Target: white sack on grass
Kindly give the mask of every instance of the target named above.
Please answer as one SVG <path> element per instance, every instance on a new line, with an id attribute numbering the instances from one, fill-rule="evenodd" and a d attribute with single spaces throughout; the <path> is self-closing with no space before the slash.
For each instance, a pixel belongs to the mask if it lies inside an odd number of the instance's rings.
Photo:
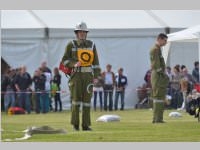
<path id="1" fill-rule="evenodd" d="M 178 112 L 171 112 L 170 114 L 169 112 L 169 117 L 173 117 L 177 118 L 182 117 L 182 114 Z"/>
<path id="2" fill-rule="evenodd" d="M 95 121 L 100 122 L 109 122 L 116 121 L 120 121 L 120 116 L 116 115 L 104 115 L 102 116 L 101 116 Z"/>

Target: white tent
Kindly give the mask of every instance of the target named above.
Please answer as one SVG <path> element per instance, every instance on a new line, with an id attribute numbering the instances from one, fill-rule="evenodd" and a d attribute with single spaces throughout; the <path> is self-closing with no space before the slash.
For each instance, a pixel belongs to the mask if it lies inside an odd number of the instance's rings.
<path id="1" fill-rule="evenodd" d="M 95 42 L 99 54 L 100 64 L 103 71 L 108 63 L 113 65 L 113 70 L 116 74 L 118 67 L 123 67 L 128 78 L 129 84 L 126 93 L 126 108 L 133 108 L 137 101 L 136 88 L 144 83 L 144 75 L 150 66 L 149 59 L 149 50 L 154 43 L 156 35 L 161 32 L 165 32 L 166 28 L 170 28 L 171 33 L 196 24 L 200 24 L 200 11 L 164 11 L 154 10 L 150 11 L 138 10 L 111 11 L 107 10 L 56 10 L 38 10 L 28 11 L 24 10 L 16 11 L 3 11 L 2 12 L 1 24 L 2 30 L 2 57 L 14 68 L 24 64 L 28 65 L 28 71 L 32 75 L 35 69 L 38 68 L 43 60 L 47 60 L 49 67 L 52 69 L 58 65 L 61 58 L 63 56 L 66 45 L 69 41 L 75 38 L 73 30 L 74 26 L 77 22 L 84 21 L 86 22 L 90 31 L 87 37 Z M 68 91 L 67 78 L 63 76 L 62 79 L 62 90 Z M 63 105 L 67 108 L 69 108 L 69 97 L 65 97 L 64 93 L 63 97 L 66 103 Z M 173 20 L 180 20 L 174 22 Z M 197 19 L 193 19 L 194 16 Z"/>
<path id="2" fill-rule="evenodd" d="M 183 64 L 187 64 L 186 67 L 190 62 L 190 66 L 194 64 L 192 63 L 197 60 L 200 60 L 200 25 L 197 25 L 181 31 L 169 34 L 168 37 L 168 43 L 165 47 L 163 53 L 165 60 L 169 65 L 170 61 L 170 57 L 174 57 L 173 56 L 177 59 L 175 61 L 173 58 L 173 65 L 178 64 L 181 62 L 186 62 Z M 182 54 L 182 55 L 173 51 L 177 51 L 177 49 L 175 49 L 179 46 L 183 48 L 179 50 Z M 192 54 L 196 56 L 194 57 L 192 58 L 194 59 L 187 59 L 190 58 L 187 54 Z M 192 49 L 191 46 L 191 45 L 193 45 Z M 189 47 L 190 45 L 190 49 L 188 49 Z M 185 54 L 183 51 L 185 50 Z M 172 53 L 172 55 L 169 54 Z M 184 48 L 185 46 L 185 49 Z"/>

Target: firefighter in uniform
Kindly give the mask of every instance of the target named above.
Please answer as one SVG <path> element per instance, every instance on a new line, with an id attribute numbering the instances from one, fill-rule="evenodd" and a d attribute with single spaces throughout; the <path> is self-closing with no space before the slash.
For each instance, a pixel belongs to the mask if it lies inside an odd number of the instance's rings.
<path id="1" fill-rule="evenodd" d="M 165 73 L 165 64 L 164 59 L 161 52 L 161 47 L 166 45 L 168 36 L 162 33 L 161 33 L 157 36 L 157 40 L 155 45 L 150 51 L 150 58 L 152 71 L 151 76 L 151 82 L 152 86 L 151 97 L 153 100 L 153 122 L 151 123 L 164 123 L 163 119 L 164 105 L 167 89 L 168 84 L 169 80 L 168 76 Z"/>
<path id="2" fill-rule="evenodd" d="M 79 131 L 79 111 L 81 104 L 82 106 L 82 130 L 84 131 L 88 131 L 92 130 L 90 127 L 91 123 L 90 114 L 90 110 L 92 93 L 92 83 L 97 82 L 97 78 L 100 74 L 100 70 L 98 57 L 96 49 L 94 42 L 87 40 L 86 39 L 88 31 L 87 26 L 84 22 L 82 22 L 77 24 L 74 31 L 76 35 L 77 40 L 74 40 L 68 43 L 66 50 L 61 62 L 65 65 L 64 66 L 72 69 L 72 73 L 71 74 L 68 82 L 71 96 L 72 112 L 71 119 L 71 123 L 73 126 L 75 131 Z"/>

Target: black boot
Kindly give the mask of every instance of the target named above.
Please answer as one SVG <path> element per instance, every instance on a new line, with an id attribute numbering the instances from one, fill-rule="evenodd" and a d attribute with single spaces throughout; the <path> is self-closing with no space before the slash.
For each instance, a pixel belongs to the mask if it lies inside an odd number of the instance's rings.
<path id="1" fill-rule="evenodd" d="M 85 131 L 91 131 L 93 130 L 89 127 L 82 127 L 82 130 Z"/>
<path id="2" fill-rule="evenodd" d="M 78 125 L 74 125 L 73 128 L 74 131 L 79 131 L 79 126 Z"/>

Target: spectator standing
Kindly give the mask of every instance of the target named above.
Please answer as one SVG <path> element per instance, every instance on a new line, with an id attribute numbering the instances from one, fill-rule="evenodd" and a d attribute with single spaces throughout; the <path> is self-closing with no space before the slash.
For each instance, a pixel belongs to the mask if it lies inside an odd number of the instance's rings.
<path id="1" fill-rule="evenodd" d="M 104 81 L 102 77 L 103 76 L 99 76 L 97 79 L 97 82 L 95 82 L 93 87 L 94 97 L 94 110 L 96 111 L 97 97 L 98 93 L 99 95 L 100 109 L 101 112 L 103 108 L 102 96 L 103 92 Z"/>
<path id="2" fill-rule="evenodd" d="M 47 62 L 45 61 L 44 60 L 41 64 L 41 68 L 43 71 L 46 77 L 46 84 L 47 92 L 51 92 L 50 91 L 50 85 L 51 87 L 50 82 L 52 82 L 48 80 L 50 75 L 51 80 L 52 78 L 52 73 L 51 69 L 47 66 Z M 50 96 L 50 93 L 49 93 L 47 99 L 49 99 L 48 105 L 49 105 L 48 111 L 50 107 L 50 110 L 53 110 L 52 103 Z"/>
<path id="3" fill-rule="evenodd" d="M 192 75 L 199 84 L 199 63 L 200 62 L 196 61 L 194 63 L 194 68 L 192 72 Z"/>
<path id="4" fill-rule="evenodd" d="M 194 84 L 197 83 L 197 82 L 193 76 L 189 73 L 188 74 L 188 69 L 186 68 L 185 67 L 182 71 L 182 78 L 186 79 L 189 83 L 188 92 L 187 90 L 188 93 L 191 92 Z"/>
<path id="5" fill-rule="evenodd" d="M 181 66 L 178 64 L 175 65 L 175 66 L 179 71 L 180 74 L 181 72 Z"/>
<path id="6" fill-rule="evenodd" d="M 118 70 L 118 74 L 115 76 L 115 81 L 116 85 L 115 83 L 116 88 L 115 97 L 115 110 L 118 110 L 118 99 L 120 95 L 121 97 L 121 106 L 120 110 L 124 110 L 124 106 L 125 104 L 124 100 L 125 94 L 125 89 L 127 85 L 128 81 L 127 82 L 127 78 L 124 74 L 123 76 L 123 68 L 121 68 Z"/>
<path id="7" fill-rule="evenodd" d="M 4 97 L 5 93 L 3 93 L 6 91 L 5 78 L 5 76 L 7 75 L 3 74 L 1 76 L 1 91 L 5 91 L 3 92 L 1 92 L 1 110 L 2 112 L 5 111 L 4 104 Z"/>
<path id="8" fill-rule="evenodd" d="M 147 88 L 151 88 L 151 69 L 149 69 L 146 73 L 144 79 L 146 83 L 146 86 Z"/>
<path id="9" fill-rule="evenodd" d="M 22 66 L 20 70 L 20 73 L 16 76 L 15 81 L 15 87 L 17 92 L 19 92 L 18 95 L 18 101 L 19 107 L 24 108 L 25 108 L 29 115 L 31 112 L 31 107 L 30 92 L 29 92 L 31 88 L 30 89 L 32 82 L 31 77 L 29 73 L 27 72 L 26 71 L 26 67 L 24 66 Z M 25 107 L 24 105 L 25 103 Z"/>
<path id="10" fill-rule="evenodd" d="M 183 76 L 183 71 L 185 67 L 186 69 L 186 66 L 185 65 L 181 65 L 180 68 L 180 72 Z"/>
<path id="11" fill-rule="evenodd" d="M 11 69 L 10 68 L 5 76 L 4 75 L 3 81 L 2 81 L 5 86 L 4 102 L 4 107 L 6 112 L 8 111 L 9 107 L 9 106 L 14 107 L 15 105 L 15 87 L 14 78 L 15 70 Z"/>
<path id="12" fill-rule="evenodd" d="M 49 73 L 47 68 L 42 68 L 44 69 L 41 68 L 42 71 L 46 78 L 45 87 L 45 91 L 44 95 L 45 99 L 45 112 L 49 112 L 49 109 L 52 110 L 52 105 L 50 104 L 51 102 L 51 97 L 50 99 L 51 93 L 50 94 L 51 90 L 51 83 L 52 77 L 50 71 Z"/>
<path id="13" fill-rule="evenodd" d="M 40 113 L 40 112 L 44 113 L 46 112 L 45 107 L 45 92 L 44 94 L 45 88 L 46 76 L 43 74 L 42 73 L 40 69 L 36 70 L 33 78 L 34 86 L 36 94 L 34 95 L 36 95 L 35 100 L 35 111 L 36 113 Z"/>
<path id="14" fill-rule="evenodd" d="M 172 80 L 172 76 L 171 67 L 167 66 L 166 69 L 166 73 L 168 76 L 169 77 L 169 81 L 171 81 Z"/>
<path id="15" fill-rule="evenodd" d="M 113 107 L 113 91 L 115 83 L 115 76 L 113 72 L 111 71 L 112 67 L 109 63 L 106 67 L 106 71 L 102 73 L 103 78 L 104 82 L 104 110 L 107 111 L 107 97 L 109 94 L 109 111 L 112 111 Z"/>
<path id="16" fill-rule="evenodd" d="M 47 62 L 45 61 L 43 61 L 41 65 L 41 69 L 47 71 L 45 72 L 49 72 L 51 75 L 52 73 L 49 67 L 47 67 Z"/>
<path id="17" fill-rule="evenodd" d="M 183 102 L 182 101 L 182 98 L 180 88 L 181 74 L 178 66 L 175 66 L 173 69 L 173 73 L 171 83 L 171 90 L 170 95 L 172 96 L 172 100 L 171 107 L 175 109 L 177 109 L 179 107 L 179 103 Z"/>
<path id="18" fill-rule="evenodd" d="M 186 101 L 188 94 L 192 91 L 193 87 L 193 86 L 196 82 L 196 81 L 192 75 L 188 73 L 188 71 L 186 67 L 184 69 L 183 67 L 182 74 L 181 85 L 181 89 L 183 97 L 183 102 L 181 108 L 178 109 L 182 110 L 186 109 L 187 101 Z"/>
<path id="19" fill-rule="evenodd" d="M 57 67 L 55 69 L 54 67 L 54 72 L 53 83 L 56 84 L 56 85 L 58 89 L 58 92 L 57 90 L 54 97 L 55 103 L 55 111 L 56 113 L 57 109 L 59 103 L 59 111 L 62 111 L 62 103 L 60 95 L 60 90 L 61 90 L 60 86 L 61 82 L 61 74 L 60 76 L 59 71 Z"/>

